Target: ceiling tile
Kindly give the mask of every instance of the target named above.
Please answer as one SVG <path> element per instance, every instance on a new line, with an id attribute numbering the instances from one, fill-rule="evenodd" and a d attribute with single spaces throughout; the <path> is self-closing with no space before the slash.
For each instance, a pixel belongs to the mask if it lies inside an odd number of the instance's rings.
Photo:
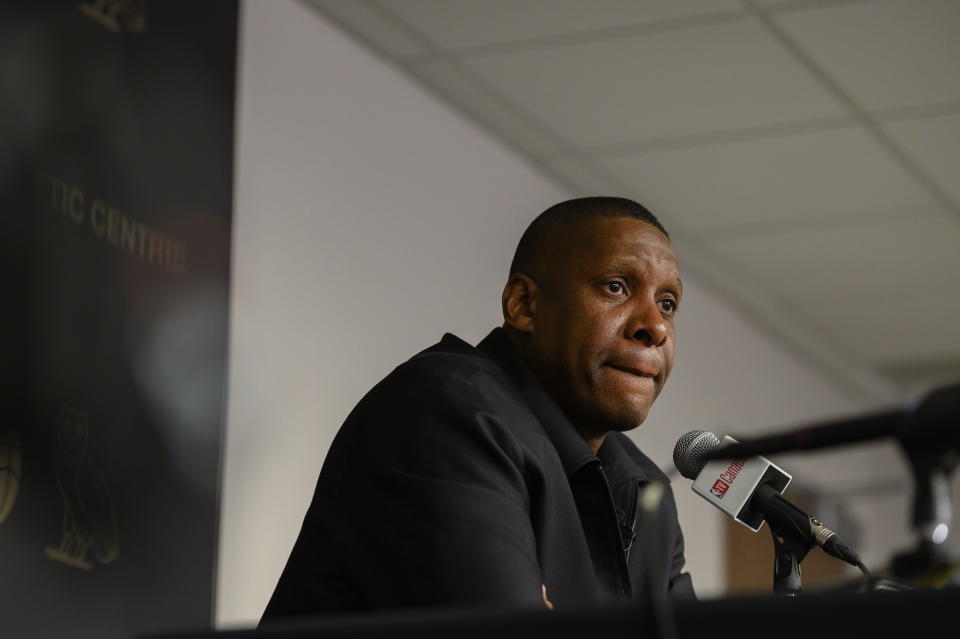
<path id="1" fill-rule="evenodd" d="M 470 58 L 464 61 L 487 81 L 578 146 L 587 147 L 741 127 L 766 125 L 800 119 L 845 115 L 842 107 L 829 95 L 759 27 L 749 20 L 673 31 Z"/>
<path id="2" fill-rule="evenodd" d="M 960 113 L 954 115 L 916 120 L 887 123 L 882 126 L 929 176 L 933 178 L 951 197 L 955 204 L 960 203 Z"/>
<path id="3" fill-rule="evenodd" d="M 960 359 L 960 288 L 953 286 L 927 287 L 921 282 L 916 285 L 866 291 L 853 291 L 842 294 L 825 293 L 796 295 L 793 300 L 800 312 L 859 353 L 866 360 L 884 369 L 899 368 L 916 368 L 924 362 L 954 360 Z M 887 372 L 896 373 L 895 369 Z"/>
<path id="4" fill-rule="evenodd" d="M 380 5 L 415 29 L 441 48 L 448 49 L 539 38 L 630 25 L 639 25 L 739 8 L 739 4 L 730 0 L 625 0 L 527 0 L 520 2 L 512 0 L 380 0 Z"/>
<path id="5" fill-rule="evenodd" d="M 960 271 L 960 222 L 946 215 L 845 226 L 821 226 L 761 237 L 751 236 L 715 240 L 708 245 L 727 260 L 740 267 L 790 300 L 796 295 L 812 297 L 866 288 L 895 291 L 907 291 L 951 281 Z"/>
<path id="6" fill-rule="evenodd" d="M 421 55 L 427 52 L 427 48 L 401 26 L 388 19 L 380 12 L 370 8 L 368 3 L 355 0 L 306 0 L 307 4 L 312 5 L 337 22 L 347 26 L 348 30 L 374 45 L 374 48 L 394 57 Z"/>
<path id="7" fill-rule="evenodd" d="M 454 64 L 437 58 L 429 63 L 415 66 L 410 71 L 447 100 L 460 109 L 513 145 L 531 154 L 548 154 L 566 146 L 566 142 L 558 138 L 553 131 L 541 126 L 536 120 L 532 122 L 513 106 L 512 102 L 499 99 L 495 93 L 485 90 L 460 69 Z"/>
<path id="8" fill-rule="evenodd" d="M 960 75 L 957 62 L 960 58 L 960 3 L 955 0 L 884 0 L 774 15 L 774 19 L 836 80 L 866 109 L 882 109 L 960 99 Z"/>
<path id="9" fill-rule="evenodd" d="M 732 225 L 761 222 L 766 225 L 788 222 L 793 223 L 825 215 L 859 215 L 878 210 L 898 212 L 931 206 L 929 196 L 872 138 L 858 128 L 843 129 L 664 152 L 598 159 L 622 180 L 633 185 L 654 208 L 667 211 L 691 231 L 709 231 Z"/>

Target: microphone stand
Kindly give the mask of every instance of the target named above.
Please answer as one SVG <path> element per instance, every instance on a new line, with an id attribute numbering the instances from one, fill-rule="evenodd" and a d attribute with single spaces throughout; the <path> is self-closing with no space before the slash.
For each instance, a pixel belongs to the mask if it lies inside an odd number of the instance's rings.
<path id="1" fill-rule="evenodd" d="M 769 525 L 773 540 L 774 550 L 773 593 L 791 596 L 797 595 L 802 590 L 800 564 L 816 543 L 810 528 L 811 518 L 792 503 L 782 498 L 778 491 L 769 486 L 761 486 L 754 495 L 750 504 L 750 509 L 763 514 L 763 518 Z"/>
<path id="2" fill-rule="evenodd" d="M 802 590 L 800 564 L 814 545 L 793 534 L 792 530 L 787 530 L 771 525 L 770 527 L 773 538 L 774 550 L 773 589 L 775 594 L 795 596 Z"/>
<path id="3" fill-rule="evenodd" d="M 902 442 L 902 448 L 909 462 L 913 477 L 914 489 L 912 513 L 912 525 L 915 532 L 916 543 L 913 549 L 894 556 L 891 563 L 891 571 L 895 578 L 916 584 L 923 587 L 942 587 L 950 578 L 952 573 L 957 567 L 957 559 L 945 548 L 952 517 L 952 505 L 950 476 L 957 463 L 957 450 L 951 447 L 941 448 L 914 445 L 908 440 Z"/>
<path id="4" fill-rule="evenodd" d="M 914 408 L 911 420 L 898 429 L 898 438 L 903 452 L 909 463 L 913 477 L 914 490 L 911 522 L 915 533 L 916 543 L 913 549 L 895 556 L 891 563 L 891 571 L 895 577 L 912 582 L 921 587 L 943 587 L 957 566 L 957 559 L 945 548 L 952 517 L 952 507 L 950 478 L 960 456 L 960 439 L 957 434 L 957 422 L 960 417 L 960 384 L 937 389 L 929 394 Z"/>
<path id="5" fill-rule="evenodd" d="M 768 501 L 764 514 L 772 535 L 774 549 L 773 590 L 775 594 L 795 596 L 802 590 L 800 564 L 815 544 L 811 538 L 809 532 L 805 533 L 797 524 L 794 518 L 798 516 L 805 520 L 806 515 L 787 501 Z M 791 513 L 791 509 L 796 509 L 798 513 Z"/>

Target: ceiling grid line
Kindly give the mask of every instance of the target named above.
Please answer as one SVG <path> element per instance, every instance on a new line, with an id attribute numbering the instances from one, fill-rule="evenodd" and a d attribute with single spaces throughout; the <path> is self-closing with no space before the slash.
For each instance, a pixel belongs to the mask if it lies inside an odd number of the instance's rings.
<path id="1" fill-rule="evenodd" d="M 854 114 L 835 116 L 827 116 L 761 125 L 716 130 L 686 135 L 676 135 L 659 138 L 650 138 L 614 144 L 583 147 L 584 151 L 591 154 L 602 154 L 609 157 L 621 155 L 636 155 L 751 141 L 809 133 L 824 132 L 863 126 L 861 122 Z M 871 111 L 873 117 L 880 122 L 892 123 L 960 114 L 960 101 L 951 101 L 936 104 L 889 108 Z"/>
<path id="2" fill-rule="evenodd" d="M 743 5 L 781 46 L 801 64 L 829 92 L 849 110 L 852 116 L 856 118 L 869 135 L 912 177 L 926 190 L 933 200 L 941 205 L 946 212 L 950 213 L 955 222 L 960 223 L 960 206 L 933 177 L 928 174 L 910 155 L 899 146 L 874 117 L 864 108 L 823 68 L 774 19 L 757 6 L 755 0 L 741 0 Z"/>
<path id="3" fill-rule="evenodd" d="M 872 110 L 872 115 L 878 120 L 884 122 L 896 122 L 945 116 L 960 114 L 960 100 L 949 101 L 929 104 L 904 106 Z"/>
<path id="4" fill-rule="evenodd" d="M 905 217 L 900 207 L 889 207 L 878 210 L 874 208 L 857 212 L 846 212 L 841 217 L 831 213 L 817 214 L 786 219 L 756 220 L 730 223 L 701 233 L 701 236 L 708 237 L 712 240 L 722 240 L 732 238 L 754 237 L 759 238 L 770 235 L 805 229 L 839 229 L 859 226 L 871 222 L 884 222 L 901 220 Z M 942 215 L 942 209 L 933 202 L 927 208 L 911 210 L 911 216 L 917 218 L 930 218 Z"/>
<path id="5" fill-rule="evenodd" d="M 550 35 L 449 48 L 431 47 L 428 53 L 398 56 L 403 64 L 413 66 L 430 62 L 437 56 L 464 58 L 513 53 L 548 47 L 593 43 L 612 39 L 664 33 L 740 21 L 750 17 L 741 9 L 726 9 L 720 11 L 684 17 L 666 18 L 643 24 L 631 24 Z M 776 14 L 785 14 L 819 8 L 868 3 L 877 0 L 799 0 L 773 7 L 769 11 Z"/>
<path id="6" fill-rule="evenodd" d="M 877 2 L 877 0 L 795 0 L 791 2 L 786 1 L 781 4 L 770 6 L 767 11 L 773 14 L 784 14 L 823 8 L 833 8 L 843 6 L 872 3 Z"/>
<path id="7" fill-rule="evenodd" d="M 740 127 L 688 134 L 673 135 L 661 138 L 651 138 L 608 145 L 589 146 L 584 149 L 587 153 L 600 154 L 610 157 L 625 155 L 639 155 L 669 151 L 759 140 L 808 133 L 824 132 L 858 126 L 859 124 L 851 115 L 826 116 L 775 123 Z"/>
<path id="8" fill-rule="evenodd" d="M 447 49 L 435 49 L 432 53 L 407 56 L 402 61 L 406 64 L 413 66 L 432 61 L 434 56 L 442 56 L 448 59 L 478 58 L 486 56 L 516 53 L 550 47 L 558 47 L 608 41 L 614 39 L 634 37 L 671 32 L 742 21 L 749 18 L 740 8 L 680 18 L 668 18 L 644 24 L 633 24 L 580 31 L 505 42 L 466 46 Z"/>
<path id="9" fill-rule="evenodd" d="M 427 49 L 435 52 L 436 56 L 452 68 L 474 88 L 485 94 L 522 121 L 534 127 L 544 135 L 557 141 L 557 152 L 577 153 L 581 152 L 561 135 L 490 85 L 455 58 L 449 58 L 431 41 L 383 6 L 378 0 L 365 0 L 368 6 L 377 11 L 381 17 L 417 39 Z M 405 68 L 407 74 L 416 77 L 416 73 L 411 67 L 400 62 L 402 68 Z M 490 130 L 488 125 L 478 119 L 474 120 L 484 129 Z M 432 93 L 437 91 L 431 87 Z"/>

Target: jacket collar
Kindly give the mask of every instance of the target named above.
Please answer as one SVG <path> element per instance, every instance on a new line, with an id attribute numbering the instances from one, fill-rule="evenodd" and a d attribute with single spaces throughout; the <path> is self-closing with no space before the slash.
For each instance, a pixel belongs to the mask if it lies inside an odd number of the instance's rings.
<path id="1" fill-rule="evenodd" d="M 573 424 L 540 382 L 501 328 L 495 328 L 476 347 L 490 358 L 501 368 L 538 419 L 557 451 L 568 477 L 592 462 L 601 462 L 612 486 L 623 482 L 656 479 L 653 475 L 639 465 L 624 448 L 620 438 L 625 436 L 612 432 L 608 434 L 598 453 L 594 454 Z"/>

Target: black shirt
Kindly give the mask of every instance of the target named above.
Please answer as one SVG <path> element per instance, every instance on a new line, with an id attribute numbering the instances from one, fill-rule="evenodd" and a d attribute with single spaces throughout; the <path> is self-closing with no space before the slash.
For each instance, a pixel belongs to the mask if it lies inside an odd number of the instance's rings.
<path id="1" fill-rule="evenodd" d="M 475 348 L 451 334 L 394 370 L 360 401 L 340 429 L 326 457 L 301 532 L 264 615 L 264 620 L 288 615 L 403 607 L 488 604 L 542 606 L 541 583 L 556 608 L 643 598 L 645 585 L 677 594 L 694 595 L 689 575 L 683 572 L 683 540 L 667 478 L 625 435 L 611 431 L 595 455 L 500 330 L 496 328 Z M 666 492 L 651 514 L 637 517 L 638 487 L 661 481 Z"/>

